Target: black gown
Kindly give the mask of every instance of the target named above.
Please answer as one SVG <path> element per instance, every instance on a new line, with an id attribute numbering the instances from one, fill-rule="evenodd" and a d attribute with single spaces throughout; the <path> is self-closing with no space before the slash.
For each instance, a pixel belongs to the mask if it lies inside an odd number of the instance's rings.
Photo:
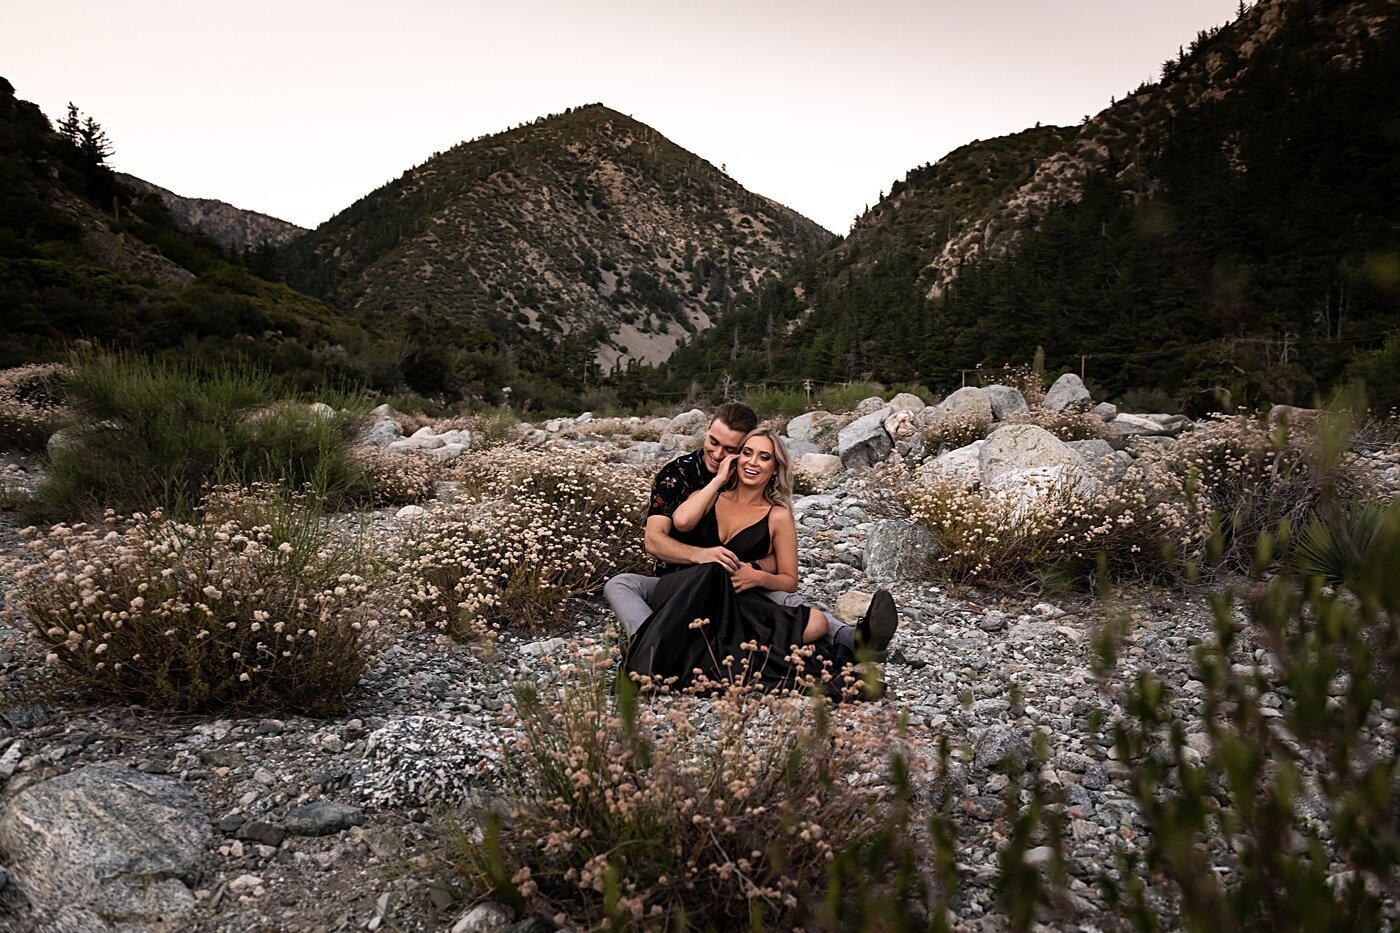
<path id="1" fill-rule="evenodd" d="M 726 570 L 717 563 L 704 563 L 673 571 L 660 578 L 651 601 L 654 611 L 633 636 L 626 660 L 626 672 L 660 680 L 675 678 L 673 689 L 700 681 L 717 684 L 723 682 L 756 683 L 766 689 L 801 687 L 802 676 L 811 674 L 829 696 L 838 700 L 844 686 L 856 677 L 850 650 L 823 641 L 804 647 L 805 657 L 794 657 L 794 647 L 801 646 L 811 607 L 777 605 L 761 589 L 736 593 Z M 686 540 L 700 547 L 724 545 L 743 562 L 758 561 L 772 550 L 767 515 L 733 535 L 728 542 L 722 542 L 713 506 Z M 703 626 L 694 626 L 695 620 L 707 620 Z"/>

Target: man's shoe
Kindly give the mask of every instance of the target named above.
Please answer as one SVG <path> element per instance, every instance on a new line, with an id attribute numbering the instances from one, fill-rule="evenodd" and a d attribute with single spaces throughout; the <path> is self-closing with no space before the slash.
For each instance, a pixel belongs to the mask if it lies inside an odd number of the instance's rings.
<path id="1" fill-rule="evenodd" d="M 876 591 L 866 612 L 856 627 L 855 636 L 855 644 L 857 651 L 863 650 L 878 653 L 884 652 L 890 643 L 898 626 L 898 614 L 893 598 L 887 590 L 881 589 Z"/>

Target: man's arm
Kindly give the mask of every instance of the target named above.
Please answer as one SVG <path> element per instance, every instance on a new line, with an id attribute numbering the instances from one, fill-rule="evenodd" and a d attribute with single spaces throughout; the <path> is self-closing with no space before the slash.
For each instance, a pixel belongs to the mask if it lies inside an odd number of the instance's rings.
<path id="1" fill-rule="evenodd" d="M 671 536 L 672 522 L 668 516 L 652 515 L 647 518 L 645 529 L 644 546 L 649 554 L 665 563 L 677 565 L 695 565 L 710 562 L 719 563 L 731 572 L 737 569 L 740 563 L 735 555 L 725 547 L 697 547 L 678 541 Z"/>

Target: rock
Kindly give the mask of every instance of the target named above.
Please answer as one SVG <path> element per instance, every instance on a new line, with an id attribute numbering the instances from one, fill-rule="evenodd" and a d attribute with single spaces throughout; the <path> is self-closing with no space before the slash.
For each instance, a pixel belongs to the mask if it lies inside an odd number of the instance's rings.
<path id="1" fill-rule="evenodd" d="M 820 453 L 808 453 L 799 458 L 797 462 L 798 468 L 814 478 L 821 479 L 832 477 L 840 473 L 844 468 L 841 458 L 833 455 Z"/>
<path id="2" fill-rule="evenodd" d="M 363 811 L 358 807 L 331 801 L 320 800 L 299 806 L 289 812 L 284 822 L 285 831 L 291 835 L 312 837 L 331 835 L 359 825 L 363 822 Z"/>
<path id="3" fill-rule="evenodd" d="M 12 777 L 23 755 L 24 749 L 24 743 L 20 741 L 15 741 L 0 756 L 0 788 Z"/>
<path id="4" fill-rule="evenodd" d="M 1033 749 L 1027 738 L 1009 726 L 997 724 L 987 727 L 974 743 L 974 767 L 986 770 L 994 768 L 1005 761 L 1017 768 L 1023 768 L 1033 761 Z"/>
<path id="5" fill-rule="evenodd" d="M 1286 424 L 1290 429 L 1299 430 L 1310 430 L 1314 428 L 1322 413 L 1317 409 L 1304 408 L 1287 405 L 1275 405 L 1270 408 L 1266 419 L 1270 425 Z"/>
<path id="6" fill-rule="evenodd" d="M 428 515 L 428 510 L 420 506 L 414 505 L 408 505 L 401 508 L 395 513 L 395 517 L 399 519 L 417 519 Z"/>
<path id="7" fill-rule="evenodd" d="M 699 446 L 699 441 L 695 436 L 673 433 L 666 433 L 661 436 L 659 443 L 663 451 L 689 451 L 695 449 Z"/>
<path id="8" fill-rule="evenodd" d="M 823 411 L 814 411 L 799 415 L 790 420 L 786 428 L 786 433 L 789 438 L 795 441 L 817 442 L 817 425 L 821 420 L 833 418 L 830 413 Z"/>
<path id="9" fill-rule="evenodd" d="M 789 440 L 786 445 L 788 450 L 790 461 L 795 462 L 804 456 L 811 455 L 815 455 L 822 456 L 822 452 L 818 446 L 808 441 L 794 440 Z"/>
<path id="10" fill-rule="evenodd" d="M 370 411 L 369 415 L 380 418 L 389 418 L 400 413 L 389 404 L 383 403 Z"/>
<path id="11" fill-rule="evenodd" d="M 507 906 L 494 902 L 485 902 L 474 906 L 461 916 L 451 928 L 451 933 L 504 933 L 511 928 L 514 922 L 514 913 Z"/>
<path id="12" fill-rule="evenodd" d="M 1084 472 L 1086 463 L 1078 453 L 1044 429 L 1032 424 L 1008 424 L 1000 427 L 991 433 L 979 451 L 979 466 L 981 479 L 984 484 L 991 485 L 1007 474 L 1050 467 L 1065 467 Z"/>
<path id="13" fill-rule="evenodd" d="M 920 397 L 911 393 L 897 393 L 885 406 L 896 412 L 907 412 L 916 413 L 928 406 Z"/>
<path id="14" fill-rule="evenodd" d="M 284 827 L 262 821 L 252 821 L 240 825 L 234 834 L 238 839 L 272 847 L 279 847 L 285 838 L 287 831 Z"/>
<path id="15" fill-rule="evenodd" d="M 912 436 L 915 432 L 915 413 L 905 410 L 890 411 L 886 416 L 883 422 L 883 426 L 888 434 L 894 439 Z"/>
<path id="16" fill-rule="evenodd" d="M 993 412 L 991 402 L 987 392 L 981 387 L 966 386 L 956 390 L 931 410 L 927 408 L 921 412 L 918 419 L 922 425 L 947 424 L 958 422 L 969 424 L 984 424 L 993 421 Z"/>
<path id="17" fill-rule="evenodd" d="M 702 434 L 710 422 L 710 417 L 700 409 L 693 409 L 672 418 L 663 434 L 674 434 L 689 437 Z"/>
<path id="18" fill-rule="evenodd" d="M 918 469 L 917 476 L 923 482 L 947 481 L 968 488 L 976 487 L 981 482 L 980 450 L 986 441 L 978 440 L 967 446 L 946 452 L 931 460 L 926 462 Z"/>
<path id="19" fill-rule="evenodd" d="M 476 790 L 491 783 L 499 772 L 500 762 L 499 737 L 488 729 L 425 716 L 407 716 L 393 719 L 368 737 L 363 761 L 356 768 L 350 786 L 372 805 L 404 807 L 462 803 Z"/>
<path id="20" fill-rule="evenodd" d="M 1080 441 L 1070 441 L 1065 444 L 1083 459 L 1086 465 L 1093 469 L 1099 478 L 1110 483 L 1117 482 L 1126 471 L 1126 465 L 1117 457 L 1117 453 L 1109 442 L 1099 439 L 1091 439 Z"/>
<path id="21" fill-rule="evenodd" d="M 402 453 L 431 450 L 442 446 L 446 443 L 442 438 L 423 432 L 432 430 L 425 427 L 408 438 L 400 438 L 387 444 L 387 449 Z"/>
<path id="22" fill-rule="evenodd" d="M 851 590 L 841 594 L 835 601 L 834 612 L 837 618 L 854 625 L 864 617 L 874 594 Z"/>
<path id="23" fill-rule="evenodd" d="M 179 928 L 196 904 L 190 886 L 198 879 L 212 836 L 209 820 L 197 796 L 180 781 L 100 763 L 31 785 L 10 799 L 0 813 L 0 849 L 7 854 L 11 876 L 41 914 L 62 915 L 79 929 L 106 930 L 112 925 Z"/>
<path id="24" fill-rule="evenodd" d="M 1047 865 L 1054 859 L 1055 851 L 1051 846 L 1038 846 L 1027 850 L 1023 854 L 1023 861 L 1027 866 L 1036 867 Z"/>
<path id="25" fill-rule="evenodd" d="M 1105 424 L 1105 430 L 1111 438 L 1145 437 L 1150 436 L 1168 436 L 1171 432 L 1147 416 L 1125 413 L 1121 413 L 1111 421 Z"/>
<path id="26" fill-rule="evenodd" d="M 1005 420 L 1010 415 L 1027 412 L 1029 407 L 1021 391 L 1013 387 L 1001 385 L 990 385 L 984 389 L 990 405 L 993 418 L 1000 421 Z"/>
<path id="27" fill-rule="evenodd" d="M 838 436 L 837 453 L 844 465 L 851 469 L 871 466 L 884 460 L 893 449 L 893 442 L 883 426 L 884 414 L 882 409 L 859 418 L 840 430 Z"/>
<path id="28" fill-rule="evenodd" d="M 931 534 L 922 526 L 906 521 L 885 520 L 877 522 L 868 534 L 865 543 L 864 567 L 869 577 L 876 582 L 888 582 L 918 580 L 928 576 L 930 559 L 938 555 L 938 547 Z"/>
<path id="29" fill-rule="evenodd" d="M 1056 380 L 1047 393 L 1043 403 L 1045 409 L 1051 411 L 1087 411 L 1093 405 L 1091 396 L 1080 377 L 1072 373 L 1065 373 Z"/>
<path id="30" fill-rule="evenodd" d="M 1114 420 L 1119 413 L 1117 408 L 1114 404 L 1106 402 L 1102 402 L 1092 407 L 1091 412 L 1099 417 L 1106 422 Z"/>
<path id="31" fill-rule="evenodd" d="M 329 420 L 335 417 L 335 410 L 330 406 L 321 402 L 313 402 L 308 407 L 309 411 L 323 420 Z"/>
<path id="32" fill-rule="evenodd" d="M 859 402 L 854 409 L 854 413 L 858 416 L 862 416 L 870 414 L 885 408 L 886 404 L 883 399 L 878 396 L 872 396 L 864 399 Z"/>
<path id="33" fill-rule="evenodd" d="M 520 655 L 527 657 L 541 657 L 552 656 L 566 648 L 568 643 L 567 639 L 560 637 L 556 637 L 524 644 L 519 650 Z"/>
<path id="34" fill-rule="evenodd" d="M 639 441 L 623 451 L 620 459 L 626 463 L 638 466 L 649 467 L 662 455 L 663 449 L 661 443 L 649 441 Z"/>
<path id="35" fill-rule="evenodd" d="M 9 877 L 6 869 L 2 866 L 0 866 L 0 892 L 4 891 L 8 885 Z"/>
<path id="36" fill-rule="evenodd" d="M 427 456 L 434 460 L 441 462 L 449 462 L 458 458 L 468 449 L 467 446 L 459 443 L 448 443 L 438 447 L 427 451 Z"/>
<path id="37" fill-rule="evenodd" d="M 395 421 L 388 419 L 382 419 L 374 423 L 362 436 L 361 442 L 368 446 L 385 447 L 401 437 L 401 429 Z"/>

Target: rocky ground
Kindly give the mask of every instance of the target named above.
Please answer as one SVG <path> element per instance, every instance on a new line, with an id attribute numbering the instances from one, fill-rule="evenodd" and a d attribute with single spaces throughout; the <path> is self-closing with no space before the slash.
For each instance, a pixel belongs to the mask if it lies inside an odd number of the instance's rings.
<path id="1" fill-rule="evenodd" d="M 516 681 L 553 676 L 555 643 L 506 638 L 492 653 L 428 633 L 402 629 L 360 685 L 344 715 L 328 720 L 260 715 L 180 716 L 86 702 L 45 686 L 43 652 L 15 620 L 0 620 L 0 840 L 7 818 L 62 849 L 124 845 L 132 861 L 113 870 L 138 881 L 104 882 L 76 857 L 42 867 L 0 844 L 0 926 L 6 929 L 369 930 L 509 929 L 504 918 L 468 904 L 451 887 L 433 825 L 432 802 L 491 767 L 492 723 Z M 1201 686 L 1192 681 L 1191 646 L 1209 637 L 1214 626 L 1202 592 L 1146 588 L 1120 594 L 1111 607 L 1132 620 L 1119 668 L 1104 681 L 1093 675 L 1094 639 L 1110 608 L 1087 598 L 995 597 L 907 578 L 901 558 L 866 546 L 883 518 L 845 474 L 822 493 L 797 502 L 803 593 L 848 613 L 859 610 L 859 595 L 886 585 L 898 601 L 902 622 L 886 668 L 889 692 L 882 702 L 906 711 L 916 736 L 951 739 L 961 888 L 952 907 L 960 930 L 1003 929 L 1007 919 L 993 901 L 997 854 L 1010 833 L 1001 796 L 1009 781 L 993 766 L 1008 750 L 1027 756 L 1038 732 L 1049 749 L 1041 780 L 1063 792 L 1068 820 L 1068 894 L 1064 917 L 1046 919 L 1057 928 L 1099 929 L 1103 906 L 1096 880 L 1120 851 L 1141 846 L 1145 829 L 1106 730 L 1138 668 L 1149 668 L 1175 688 L 1183 714 L 1198 708 Z M 600 599 L 578 605 L 576 633 L 603 637 L 613 619 Z M 16 554 L 20 520 L 0 512 L 0 554 Z M 33 482 L 36 464 L 9 457 L 10 485 Z M 93 884 L 125 902 L 89 911 L 71 906 L 91 900 Z M 391 510 L 374 514 L 373 533 L 389 534 L 402 522 Z M 120 809 L 116 818 L 94 819 L 98 800 Z M 1238 659 L 1248 664 L 1263 658 L 1247 641 Z M 130 918 L 136 926 L 107 926 L 98 915 Z M 540 920 L 514 918 L 514 929 L 540 928 Z M 1394 716 L 1380 738 L 1393 744 Z"/>

